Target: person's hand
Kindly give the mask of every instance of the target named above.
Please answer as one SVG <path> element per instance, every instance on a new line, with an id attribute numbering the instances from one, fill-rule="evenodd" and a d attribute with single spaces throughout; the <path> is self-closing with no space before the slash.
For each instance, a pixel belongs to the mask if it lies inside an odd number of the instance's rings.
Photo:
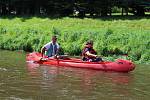
<path id="1" fill-rule="evenodd" d="M 47 58 L 45 58 L 41 57 L 40 59 L 41 61 L 45 61 L 49 59 Z"/>
<path id="2" fill-rule="evenodd" d="M 60 57 L 56 54 L 55 56 L 54 54 L 54 58 L 57 59 Z"/>
<path id="3" fill-rule="evenodd" d="M 95 55 L 96 58 L 99 56 Z"/>

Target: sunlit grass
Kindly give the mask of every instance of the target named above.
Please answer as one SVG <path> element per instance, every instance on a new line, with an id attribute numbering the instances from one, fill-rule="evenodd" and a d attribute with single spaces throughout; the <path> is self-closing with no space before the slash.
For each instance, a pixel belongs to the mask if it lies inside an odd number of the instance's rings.
<path id="1" fill-rule="evenodd" d="M 150 61 L 150 51 L 149 53 L 150 45 L 150 19 L 146 18 L 122 17 L 103 18 L 99 19 L 83 18 L 85 19 L 73 18 L 67 18 L 69 17 L 53 19 L 47 18 L 27 17 L 21 18 L 15 17 L 17 18 L 1 18 L 0 21 L 0 48 L 3 49 L 15 50 L 22 49 L 26 51 L 40 51 L 40 48 L 46 43 L 50 41 L 50 37 L 54 34 L 58 35 L 58 41 L 63 49 L 63 51 L 68 53 L 71 55 L 79 55 L 83 46 L 86 41 L 90 39 L 94 40 L 94 47 L 98 52 L 98 54 L 106 56 L 128 54 L 130 59 L 134 60 L 135 61 L 146 62 Z"/>

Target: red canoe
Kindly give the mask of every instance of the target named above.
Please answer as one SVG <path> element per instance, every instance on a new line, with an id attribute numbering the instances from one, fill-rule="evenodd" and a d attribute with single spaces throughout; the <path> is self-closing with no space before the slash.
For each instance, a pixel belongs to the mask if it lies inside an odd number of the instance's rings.
<path id="1" fill-rule="evenodd" d="M 27 54 L 27 61 L 32 61 L 36 63 L 47 65 L 51 65 L 60 66 L 70 67 L 85 68 L 99 70 L 110 71 L 123 72 L 127 72 L 131 71 L 135 69 L 135 66 L 131 61 L 127 60 L 119 59 L 114 62 L 107 61 L 103 62 L 87 62 L 83 61 L 80 59 L 75 58 L 61 59 L 48 58 L 48 59 L 44 61 L 38 60 L 41 58 L 41 54 L 36 52 L 32 52 L 34 53 Z"/>

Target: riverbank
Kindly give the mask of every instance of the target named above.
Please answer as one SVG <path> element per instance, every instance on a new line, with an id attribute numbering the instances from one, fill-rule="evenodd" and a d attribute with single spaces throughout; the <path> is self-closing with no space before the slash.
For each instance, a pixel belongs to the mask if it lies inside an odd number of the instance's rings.
<path id="1" fill-rule="evenodd" d="M 95 18 L 96 19 L 88 18 L 81 19 L 75 18 L 67 18 L 69 17 L 61 18 L 55 18 L 27 17 L 3 17 L 1 18 L 0 19 L 0 49 L 15 50 L 34 51 L 40 51 L 40 49 L 45 43 L 49 42 L 51 36 L 55 34 L 58 35 L 58 41 L 62 48 L 62 52 L 66 52 L 70 55 L 80 55 L 81 49 L 82 49 L 85 42 L 90 39 L 95 41 L 94 42 L 94 47 L 98 52 L 99 55 L 102 55 L 111 59 L 119 56 L 120 57 L 125 57 L 121 55 L 128 55 L 127 58 L 132 60 L 138 63 L 149 63 L 150 61 L 150 50 L 149 52 L 150 46 L 150 21 L 149 17 L 141 18 L 130 17 L 118 18 L 117 17 L 111 18 L 99 18 L 101 19 Z"/>

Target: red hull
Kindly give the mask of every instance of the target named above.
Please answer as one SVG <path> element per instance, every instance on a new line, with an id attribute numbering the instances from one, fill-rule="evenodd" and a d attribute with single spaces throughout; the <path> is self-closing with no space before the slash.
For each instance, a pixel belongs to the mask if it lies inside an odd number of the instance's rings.
<path id="1" fill-rule="evenodd" d="M 51 58 L 45 61 L 39 61 L 40 57 L 41 59 L 41 54 L 39 53 L 34 53 L 36 52 L 32 53 L 31 53 L 27 55 L 27 61 L 34 61 L 40 64 L 49 65 L 63 66 L 68 67 L 86 68 L 91 69 L 99 70 L 110 71 L 123 72 L 127 72 L 131 71 L 135 69 L 135 65 L 131 62 L 127 60 L 125 60 L 119 59 L 114 62 L 107 62 L 109 61 L 103 62 L 85 62 L 79 59 L 74 58 L 66 59 L 67 60 L 59 59 L 60 60 Z"/>

